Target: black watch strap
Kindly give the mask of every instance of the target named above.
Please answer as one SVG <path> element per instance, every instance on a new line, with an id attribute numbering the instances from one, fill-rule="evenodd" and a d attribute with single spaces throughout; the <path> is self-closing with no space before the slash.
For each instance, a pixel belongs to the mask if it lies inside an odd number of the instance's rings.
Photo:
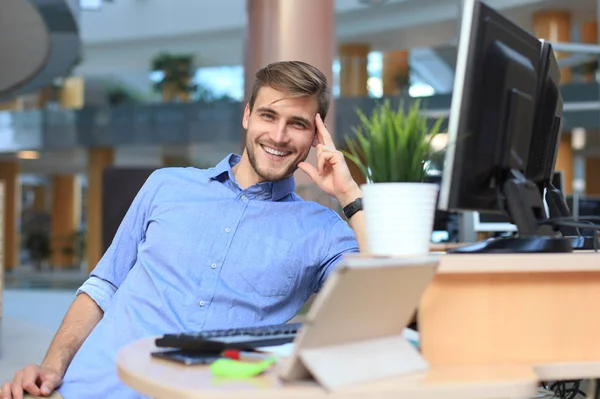
<path id="1" fill-rule="evenodd" d="M 343 208 L 343 212 L 345 216 L 348 220 L 357 212 L 363 209 L 362 199 L 361 196 Z"/>

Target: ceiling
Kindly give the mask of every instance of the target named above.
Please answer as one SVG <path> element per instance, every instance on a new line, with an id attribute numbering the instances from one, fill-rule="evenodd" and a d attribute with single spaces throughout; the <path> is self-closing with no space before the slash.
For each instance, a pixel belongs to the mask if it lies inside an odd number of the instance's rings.
<path id="1" fill-rule="evenodd" d="M 83 12 L 81 20 L 84 61 L 77 72 L 86 75 L 103 75 L 121 72 L 139 72 L 148 70 L 151 58 L 162 51 L 189 53 L 195 54 L 200 66 L 241 65 L 243 61 L 246 14 L 245 0 L 208 1 L 188 0 L 121 0 L 105 4 L 101 10 Z M 369 43 L 374 51 L 391 51 L 401 49 L 445 45 L 457 35 L 460 0 L 391 0 L 380 6 L 367 6 L 358 0 L 336 0 L 336 26 L 335 31 L 337 43 L 352 42 Z M 531 28 L 532 12 L 550 7 L 572 9 L 574 21 L 596 18 L 596 0 L 488 0 L 485 2 Z"/>
<path id="2" fill-rule="evenodd" d="M 242 61 L 246 17 L 245 0 L 120 0 L 104 4 L 100 11 L 86 11 L 81 14 L 84 61 L 76 72 L 90 78 L 110 75 L 117 76 L 121 73 L 148 71 L 151 58 L 161 51 L 193 53 L 198 56 L 202 65 L 241 65 Z M 418 63 L 424 75 L 437 80 L 438 87 L 451 87 L 453 68 L 443 67 L 443 54 L 425 47 L 444 47 L 455 42 L 458 28 L 459 0 L 391 0 L 380 6 L 365 6 L 357 0 L 336 0 L 336 42 L 368 42 L 373 50 L 380 51 L 416 48 L 412 61 Z M 532 14 L 540 9 L 561 8 L 572 10 L 573 23 L 594 19 L 596 15 L 596 0 L 487 0 L 488 4 L 498 9 L 525 29 L 532 30 Z M 43 153 L 39 160 L 21 160 L 23 173 L 84 173 L 87 160 L 85 150 Z M 118 163 L 153 164 L 161 161 L 165 150 L 156 147 L 120 148 L 117 153 Z M 195 148 L 196 159 L 202 153 L 218 153 L 219 157 L 229 149 L 216 152 Z M 0 159 L 14 159 L 14 155 L 4 154 Z M 185 150 L 166 150 L 178 153 Z"/>

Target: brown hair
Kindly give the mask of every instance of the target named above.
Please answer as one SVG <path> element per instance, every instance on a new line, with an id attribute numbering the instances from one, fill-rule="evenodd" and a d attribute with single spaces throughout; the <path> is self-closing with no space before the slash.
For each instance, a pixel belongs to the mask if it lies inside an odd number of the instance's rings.
<path id="1" fill-rule="evenodd" d="M 325 120 L 330 104 L 330 93 L 326 76 L 318 69 L 311 65 L 300 61 L 284 61 L 272 63 L 257 71 L 249 103 L 250 112 L 252 110 L 260 88 L 268 86 L 276 90 L 291 94 L 295 96 L 315 96 L 318 102 L 318 112 L 323 120 Z"/>

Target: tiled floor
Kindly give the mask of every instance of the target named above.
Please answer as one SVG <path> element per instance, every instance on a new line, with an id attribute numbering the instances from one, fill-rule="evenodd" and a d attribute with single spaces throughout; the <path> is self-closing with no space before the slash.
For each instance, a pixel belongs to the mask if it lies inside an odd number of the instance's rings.
<path id="1" fill-rule="evenodd" d="M 9 289 L 4 292 L 3 299 L 4 304 L 2 324 L 0 328 L 0 382 L 3 383 L 12 378 L 15 371 L 30 363 L 39 363 L 42 359 L 54 334 L 58 328 L 66 311 L 74 297 L 75 289 L 63 290 L 27 289 L 23 290 Z"/>

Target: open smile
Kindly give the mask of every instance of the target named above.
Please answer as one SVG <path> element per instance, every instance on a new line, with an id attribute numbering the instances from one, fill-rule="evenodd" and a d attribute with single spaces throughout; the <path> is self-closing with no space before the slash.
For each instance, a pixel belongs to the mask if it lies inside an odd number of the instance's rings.
<path id="1" fill-rule="evenodd" d="M 274 160 L 279 161 L 283 159 L 291 154 L 291 152 L 283 151 L 272 148 L 261 144 L 261 147 L 267 155 L 267 157 Z"/>

